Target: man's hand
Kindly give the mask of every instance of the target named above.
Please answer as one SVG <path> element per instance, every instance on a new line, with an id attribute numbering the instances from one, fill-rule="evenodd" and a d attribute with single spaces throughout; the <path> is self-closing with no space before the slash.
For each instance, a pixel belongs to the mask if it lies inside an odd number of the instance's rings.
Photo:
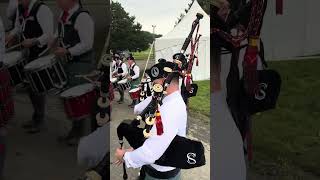
<path id="1" fill-rule="evenodd" d="M 130 76 L 128 76 L 128 80 L 131 80 L 133 78 Z"/>
<path id="2" fill-rule="evenodd" d="M 63 57 L 67 55 L 68 54 L 68 50 L 65 48 L 59 47 L 58 46 L 54 52 L 54 54 L 58 57 Z"/>
<path id="3" fill-rule="evenodd" d="M 5 36 L 5 42 L 6 46 L 8 44 L 9 46 L 14 38 L 14 36 L 9 34 Z"/>
<path id="4" fill-rule="evenodd" d="M 124 155 L 126 152 L 130 152 L 133 151 L 133 148 L 130 148 L 125 150 L 123 149 L 117 148 L 115 154 L 116 160 L 115 164 L 119 166 L 120 165 L 123 163 L 123 159 Z"/>
<path id="5" fill-rule="evenodd" d="M 22 42 L 22 46 L 26 48 L 30 48 L 37 44 L 37 40 L 35 39 L 26 39 Z"/>

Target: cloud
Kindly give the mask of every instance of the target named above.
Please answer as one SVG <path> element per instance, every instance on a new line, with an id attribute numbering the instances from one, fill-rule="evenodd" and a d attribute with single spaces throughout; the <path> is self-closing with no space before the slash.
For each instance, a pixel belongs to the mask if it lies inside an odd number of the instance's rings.
<path id="1" fill-rule="evenodd" d="M 165 35 L 172 30 L 177 19 L 181 13 L 184 13 L 184 9 L 188 7 L 188 3 L 192 0 L 113 0 L 119 2 L 130 15 L 136 17 L 136 21 L 142 24 L 142 29 L 148 31 L 152 32 L 152 25 L 157 25 L 155 30 L 157 34 L 161 34 Z"/>

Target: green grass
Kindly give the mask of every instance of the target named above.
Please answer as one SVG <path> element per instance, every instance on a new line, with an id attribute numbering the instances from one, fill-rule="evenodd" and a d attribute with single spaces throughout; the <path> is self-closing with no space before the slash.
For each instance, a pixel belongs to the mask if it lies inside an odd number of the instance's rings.
<path id="1" fill-rule="evenodd" d="M 133 55 L 136 60 L 147 60 L 148 58 L 149 53 L 151 48 L 148 48 L 147 50 L 139 52 L 134 52 Z M 149 58 L 154 59 L 153 52 L 151 52 L 151 57 Z"/>
<path id="2" fill-rule="evenodd" d="M 210 81 L 208 80 L 204 81 L 199 81 L 195 82 L 197 83 L 199 88 L 198 89 L 197 96 L 193 97 L 190 98 L 189 106 L 191 111 L 199 113 L 209 117 L 210 115 Z"/>
<path id="3" fill-rule="evenodd" d="M 278 70 L 282 78 L 282 86 L 277 107 L 275 110 L 268 111 L 255 116 L 253 121 L 254 147 L 254 166 L 259 171 L 264 170 L 260 163 L 273 163 L 278 165 L 277 169 L 285 169 L 286 172 L 291 170 L 287 167 L 294 167 L 320 176 L 320 109 L 320 80 L 319 76 L 320 60 L 302 60 L 298 61 L 283 61 L 270 63 L 270 68 Z M 291 174 L 296 172 L 287 172 Z"/>

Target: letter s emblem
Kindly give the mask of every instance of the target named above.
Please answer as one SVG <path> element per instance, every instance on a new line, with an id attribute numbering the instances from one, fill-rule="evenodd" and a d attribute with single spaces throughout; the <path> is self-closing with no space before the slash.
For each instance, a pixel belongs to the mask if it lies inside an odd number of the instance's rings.
<path id="1" fill-rule="evenodd" d="M 195 161 L 196 155 L 195 153 L 188 153 L 187 156 L 187 160 L 188 164 L 193 164 L 191 165 L 196 164 L 196 159 Z"/>

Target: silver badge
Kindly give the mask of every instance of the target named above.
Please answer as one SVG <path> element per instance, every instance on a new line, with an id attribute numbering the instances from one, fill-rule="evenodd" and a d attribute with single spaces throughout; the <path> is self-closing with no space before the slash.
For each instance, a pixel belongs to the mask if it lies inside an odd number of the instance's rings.
<path id="1" fill-rule="evenodd" d="M 157 67 L 153 67 L 151 70 L 151 75 L 154 77 L 158 77 L 159 73 L 159 68 Z"/>

